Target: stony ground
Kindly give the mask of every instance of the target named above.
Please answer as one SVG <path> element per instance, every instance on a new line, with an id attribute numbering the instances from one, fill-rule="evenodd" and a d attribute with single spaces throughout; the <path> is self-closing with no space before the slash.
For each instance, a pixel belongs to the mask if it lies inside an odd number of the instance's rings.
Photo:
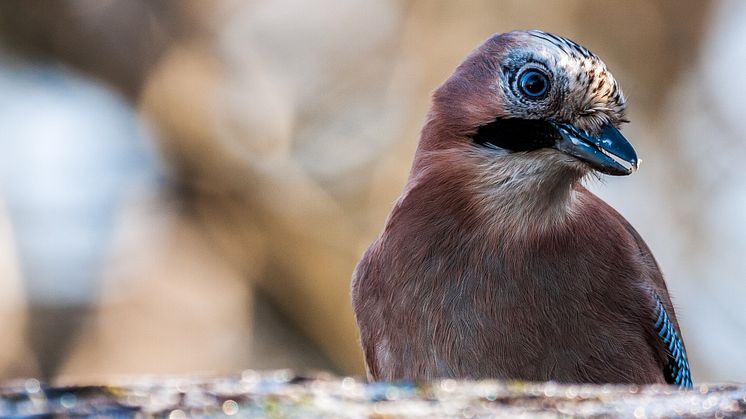
<path id="1" fill-rule="evenodd" d="M 447 380 L 431 383 L 366 383 L 350 378 L 343 378 L 322 374 L 314 376 L 298 376 L 287 370 L 268 372 L 246 371 L 238 375 L 222 377 L 145 377 L 103 386 L 47 386 L 34 379 L 6 383 L 0 389 L 0 417 L 154 417 L 173 419 L 191 417 L 225 417 L 324 418 L 473 417 L 746 417 L 746 385 L 701 385 L 690 391 L 680 391 L 671 387 L 604 386 L 485 381 L 469 382 Z"/>

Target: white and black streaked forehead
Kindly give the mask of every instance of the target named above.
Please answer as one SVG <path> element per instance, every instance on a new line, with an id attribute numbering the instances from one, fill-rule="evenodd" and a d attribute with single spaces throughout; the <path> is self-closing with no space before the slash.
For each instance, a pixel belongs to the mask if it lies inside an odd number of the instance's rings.
<path id="1" fill-rule="evenodd" d="M 618 124 L 625 121 L 626 99 L 620 87 L 601 59 L 584 47 L 566 38 L 538 30 L 530 30 L 513 33 L 523 39 L 522 48 L 514 52 L 519 56 L 529 56 L 544 63 L 556 77 L 555 82 L 560 83 L 563 91 L 562 104 L 555 111 L 567 119 L 573 119 L 578 124 L 593 128 L 607 122 Z"/>

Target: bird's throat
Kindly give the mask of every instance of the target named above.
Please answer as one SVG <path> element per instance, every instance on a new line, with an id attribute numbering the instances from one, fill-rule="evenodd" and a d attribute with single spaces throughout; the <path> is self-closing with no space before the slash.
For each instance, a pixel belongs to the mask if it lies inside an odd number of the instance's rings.
<path id="1" fill-rule="evenodd" d="M 575 174 L 565 166 L 559 164 L 553 165 L 537 170 L 536 157 L 527 155 L 522 158 L 512 158 L 508 161 L 496 163 L 492 176 L 485 176 L 481 182 L 481 187 L 476 187 L 471 191 L 483 204 L 486 216 L 494 220 L 497 225 L 511 224 L 514 228 L 516 233 L 522 230 L 547 231 L 553 226 L 562 224 L 573 212 L 575 193 L 578 180 Z M 543 150 L 526 154 L 544 153 Z M 554 152 L 550 150 L 546 150 L 547 154 Z"/>
<path id="2" fill-rule="evenodd" d="M 582 173 L 572 166 L 577 164 L 569 157 L 553 149 L 543 149 L 522 153 L 510 153 L 505 155 L 486 149 L 473 147 L 469 150 L 444 150 L 422 154 L 416 165 L 418 169 L 410 182 L 401 202 L 407 210 L 419 213 L 419 219 L 428 219 L 428 225 L 441 225 L 445 219 L 470 225 L 472 220 L 482 226 L 517 235 L 551 231 L 553 226 L 560 225 L 573 214 L 574 192 Z"/>

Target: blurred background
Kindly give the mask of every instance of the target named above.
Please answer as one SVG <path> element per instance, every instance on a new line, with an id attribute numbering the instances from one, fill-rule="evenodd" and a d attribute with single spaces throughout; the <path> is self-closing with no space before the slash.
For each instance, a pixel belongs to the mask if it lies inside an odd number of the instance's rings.
<path id="1" fill-rule="evenodd" d="M 494 32 L 534 27 L 573 38 L 602 57 L 628 94 L 631 123 L 623 129 L 645 162 L 638 173 L 628 178 L 610 178 L 590 186 L 629 219 L 645 237 L 665 271 L 688 346 L 695 381 L 746 381 L 746 363 L 740 362 L 746 342 L 746 173 L 743 169 L 746 152 L 746 84 L 739 82 L 746 59 L 746 2 L 686 0 L 451 1 L 443 0 L 222 0 L 3 0 L 0 4 L 0 302 L 0 378 L 27 376 L 94 378 L 147 373 L 229 372 L 247 368 L 323 369 L 347 375 L 364 372 L 348 295 L 350 275 L 361 253 L 376 236 L 405 181 L 431 93 L 474 47 Z"/>

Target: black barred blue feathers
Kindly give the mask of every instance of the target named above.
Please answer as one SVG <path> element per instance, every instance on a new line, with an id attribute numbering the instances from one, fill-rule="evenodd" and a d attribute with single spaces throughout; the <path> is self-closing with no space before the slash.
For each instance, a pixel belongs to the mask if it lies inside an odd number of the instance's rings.
<path id="1" fill-rule="evenodd" d="M 673 384 L 683 388 L 691 388 L 693 385 L 687 357 L 682 342 L 677 333 L 659 297 L 655 293 L 657 322 L 655 324 L 655 329 L 658 336 L 667 349 L 668 361 L 664 371 L 666 380 L 669 384 Z"/>

